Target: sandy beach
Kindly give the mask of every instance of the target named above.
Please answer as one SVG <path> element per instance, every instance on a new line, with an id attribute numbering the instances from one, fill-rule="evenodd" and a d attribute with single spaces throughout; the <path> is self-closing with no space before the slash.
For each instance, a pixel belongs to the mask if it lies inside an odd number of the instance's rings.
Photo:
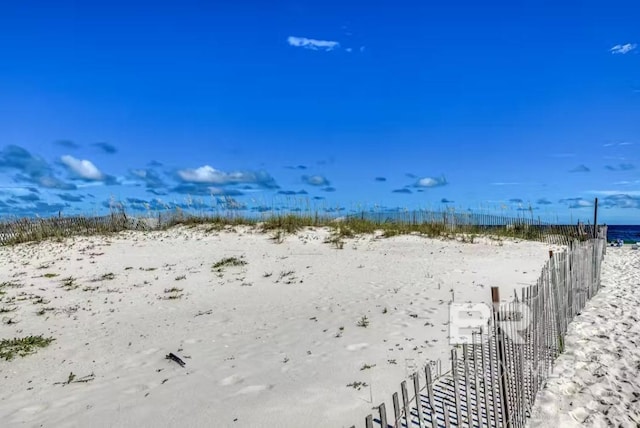
<path id="1" fill-rule="evenodd" d="M 369 235 L 345 240 L 342 250 L 327 242 L 328 229 L 306 229 L 279 242 L 249 226 L 215 232 L 202 227 L 178 227 L 158 232 L 129 232 L 103 237 L 80 237 L 0 248 L 0 283 L 4 283 L 0 306 L 7 311 L 0 314 L 0 339 L 38 335 L 56 339 L 48 346 L 29 356 L 0 361 L 0 418 L 5 426 L 120 426 L 312 427 L 361 425 L 372 408 L 398 390 L 399 383 L 420 366 L 439 359 L 446 368 L 449 355 L 448 304 L 452 302 L 490 302 L 490 286 L 499 286 L 505 300 L 516 289 L 536 282 L 551 247 L 535 242 L 476 238 L 473 243 L 413 236 L 382 237 Z M 182 360 L 185 367 L 164 357 L 171 352 Z"/>
<path id="2" fill-rule="evenodd" d="M 545 388 L 538 394 L 529 427 L 547 427 L 553 425 L 563 427 L 640 427 L 640 335 L 640 296 L 637 291 L 640 284 L 640 251 L 631 249 L 631 244 L 620 248 L 608 247 L 603 263 L 602 288 L 570 326 L 566 338 L 566 350 L 556 361 L 554 371 Z"/>

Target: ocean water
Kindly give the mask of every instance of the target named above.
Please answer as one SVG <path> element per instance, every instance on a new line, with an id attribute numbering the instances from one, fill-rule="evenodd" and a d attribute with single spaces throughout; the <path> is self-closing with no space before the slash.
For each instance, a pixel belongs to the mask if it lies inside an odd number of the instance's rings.
<path id="1" fill-rule="evenodd" d="M 609 242 L 618 239 L 622 239 L 626 243 L 633 243 L 640 242 L 640 225 L 608 225 L 607 239 Z"/>

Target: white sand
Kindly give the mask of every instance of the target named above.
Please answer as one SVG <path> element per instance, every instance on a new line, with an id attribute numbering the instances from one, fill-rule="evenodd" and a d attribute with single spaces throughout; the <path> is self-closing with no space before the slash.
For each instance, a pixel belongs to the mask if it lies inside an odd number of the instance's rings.
<path id="1" fill-rule="evenodd" d="M 0 314 L 0 339 L 40 334 L 55 337 L 55 342 L 35 354 L 9 361 L 0 360 L 0 420 L 3 426 L 134 426 L 299 427 L 363 425 L 365 415 L 399 388 L 399 382 L 425 363 L 440 359 L 448 365 L 448 306 L 453 288 L 456 302 L 490 302 L 490 286 L 500 286 L 504 297 L 513 290 L 536 282 L 550 247 L 541 243 L 485 240 L 473 244 L 408 236 L 383 239 L 367 236 L 348 240 L 341 251 L 324 242 L 328 230 L 307 230 L 278 244 L 252 229 L 205 233 L 200 229 L 176 228 L 166 232 L 129 232 L 107 238 L 92 237 L 0 248 L 0 281 L 19 281 L 24 287 L 7 289 L 0 307 L 16 307 L 15 312 Z M 212 263 L 231 256 L 244 258 L 246 266 L 226 267 L 220 275 L 212 271 Z M 71 371 L 79 377 L 95 374 L 91 382 L 53 385 L 67 380 Z M 72 290 L 61 289 L 61 279 L 73 275 L 79 287 Z M 186 361 L 184 369 L 164 356 L 172 351 Z M 181 287 L 180 298 L 167 300 L 166 288 Z M 371 322 L 367 328 L 356 326 L 363 315 Z M 353 382 L 366 382 L 367 388 L 346 387 Z M 50 308 L 42 315 L 36 315 L 39 308 Z M 44 277 L 48 272 L 60 275 L 54 278 Z M 112 272 L 114 279 L 99 279 Z"/>
<path id="2" fill-rule="evenodd" d="M 543 390 L 539 393 L 529 426 L 534 427 L 636 427 L 640 426 L 640 251 L 626 247 L 620 248 L 608 247 L 603 266 L 602 277 L 603 288 L 587 305 L 585 309 L 570 326 L 565 341 L 567 350 L 557 360 L 553 375 Z"/>

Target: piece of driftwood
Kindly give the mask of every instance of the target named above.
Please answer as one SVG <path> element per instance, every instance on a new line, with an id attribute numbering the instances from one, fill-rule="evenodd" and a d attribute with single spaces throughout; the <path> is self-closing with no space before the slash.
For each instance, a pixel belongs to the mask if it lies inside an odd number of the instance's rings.
<path id="1" fill-rule="evenodd" d="M 182 367 L 184 367 L 186 363 L 180 358 L 174 354 L 172 353 L 170 353 L 164 358 L 172 360 L 178 364 Z"/>

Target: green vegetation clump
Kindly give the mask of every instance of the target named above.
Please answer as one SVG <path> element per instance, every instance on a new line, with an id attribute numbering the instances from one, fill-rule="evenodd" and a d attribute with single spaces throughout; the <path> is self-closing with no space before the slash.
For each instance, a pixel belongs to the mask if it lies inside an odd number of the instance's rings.
<path id="1" fill-rule="evenodd" d="M 24 284 L 18 282 L 12 281 L 8 281 L 0 283 L 0 291 L 1 289 L 10 288 L 20 288 L 24 287 Z"/>
<path id="2" fill-rule="evenodd" d="M 213 264 L 212 269 L 218 272 L 221 272 L 223 268 L 227 267 L 238 266 L 242 266 L 248 263 L 240 258 L 234 257 L 228 257 L 224 258 Z"/>
<path id="3" fill-rule="evenodd" d="M 167 300 L 176 300 L 182 298 L 184 294 L 182 293 L 183 289 L 181 288 L 175 287 L 171 287 L 173 288 L 168 288 L 164 290 L 165 295 L 161 298 Z"/>
<path id="4" fill-rule="evenodd" d="M 370 322 L 368 318 L 365 316 L 364 316 L 358 321 L 357 326 L 365 328 L 369 326 Z"/>
<path id="5" fill-rule="evenodd" d="M 289 214 L 285 215 L 280 215 L 269 217 L 264 221 L 260 225 L 262 231 L 280 231 L 286 234 L 293 234 L 301 230 L 306 227 L 317 226 L 326 224 L 326 222 L 321 220 L 318 216 Z"/>
<path id="6" fill-rule="evenodd" d="M 46 347 L 56 339 L 52 338 L 45 338 L 40 335 L 38 336 L 28 336 L 23 338 L 5 339 L 0 340 L 0 358 L 10 361 L 17 356 L 24 357 L 27 355 L 35 353 L 37 349 Z"/>
<path id="7" fill-rule="evenodd" d="M 67 291 L 73 290 L 77 289 L 80 285 L 77 282 L 76 278 L 69 276 L 70 277 L 63 278 L 61 281 L 61 288 L 62 288 Z"/>
<path id="8" fill-rule="evenodd" d="M 257 220 L 247 218 L 237 215 L 229 215 L 225 216 L 217 214 L 215 215 L 186 215 L 180 210 L 176 210 L 173 216 L 167 221 L 163 223 L 161 228 L 165 230 L 178 225 L 193 227 L 201 225 L 207 226 L 206 231 L 208 232 L 219 231 L 229 226 L 240 226 L 245 225 L 249 226 L 257 224 Z"/>

